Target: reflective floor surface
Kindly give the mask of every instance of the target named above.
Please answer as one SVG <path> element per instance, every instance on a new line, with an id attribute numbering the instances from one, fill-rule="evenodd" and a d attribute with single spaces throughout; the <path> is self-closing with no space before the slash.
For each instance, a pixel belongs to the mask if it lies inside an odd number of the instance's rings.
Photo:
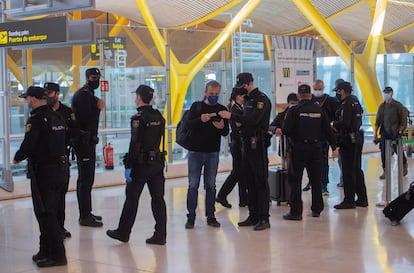
<path id="1" fill-rule="evenodd" d="M 126 272 L 198 272 L 282 272 L 286 273 L 311 272 L 405 272 L 414 272 L 414 213 L 409 213 L 399 226 L 392 226 L 375 205 L 381 195 L 380 168 L 379 154 L 364 155 L 363 165 L 369 194 L 370 207 L 338 211 L 332 207 L 342 199 L 342 189 L 337 187 L 338 173 L 337 162 L 331 162 L 329 197 L 324 197 L 326 206 L 320 218 L 313 218 L 309 215 L 310 201 L 310 192 L 304 192 L 304 216 L 301 222 L 283 220 L 282 215 L 288 211 L 288 206 L 271 204 L 271 228 L 263 231 L 253 231 L 251 227 L 238 228 L 237 222 L 247 217 L 247 208 L 239 208 L 236 191 L 232 192 L 228 199 L 233 205 L 233 209 L 227 209 L 216 203 L 216 216 L 222 227 L 218 228 L 207 226 L 204 214 L 204 190 L 200 187 L 198 216 L 193 230 L 185 230 L 187 178 L 171 179 L 166 182 L 166 198 L 168 214 L 168 237 L 166 246 L 145 245 L 145 239 L 152 235 L 154 222 L 151 212 L 149 194 L 146 188 L 143 193 L 136 222 L 129 243 L 121 243 L 106 236 L 105 231 L 116 227 L 124 199 L 124 186 L 93 189 L 94 213 L 104 217 L 104 228 L 79 227 L 78 222 L 77 204 L 75 192 L 70 192 L 67 196 L 67 214 L 66 227 L 73 235 L 65 241 L 68 262 L 67 266 L 42 269 L 38 268 L 31 260 L 31 256 L 37 252 L 38 244 L 38 226 L 32 210 L 32 203 L 30 198 L 0 201 L 0 273 L 31 272 L 111 273 Z M 405 187 L 414 177 L 414 161 L 409 157 L 409 175 L 404 180 Z M 217 176 L 217 189 L 221 186 L 228 173 L 222 173 Z M 396 186 L 393 186 L 393 196 L 396 196 Z"/>

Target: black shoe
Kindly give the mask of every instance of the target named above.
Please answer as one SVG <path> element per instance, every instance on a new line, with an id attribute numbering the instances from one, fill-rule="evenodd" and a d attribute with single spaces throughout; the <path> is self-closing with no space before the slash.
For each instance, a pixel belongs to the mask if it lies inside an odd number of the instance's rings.
<path id="1" fill-rule="evenodd" d="M 268 220 L 259 220 L 257 224 L 254 226 L 254 230 L 258 231 L 270 228 L 270 224 Z"/>
<path id="2" fill-rule="evenodd" d="M 223 206 L 227 208 L 231 208 L 232 206 L 227 200 L 226 198 L 217 197 L 216 200 L 216 202 L 220 203 Z"/>
<path id="3" fill-rule="evenodd" d="M 341 203 L 334 206 L 335 209 L 355 209 L 356 206 L 355 203 L 349 203 L 344 201 L 342 202 Z"/>
<path id="4" fill-rule="evenodd" d="M 298 221 L 302 220 L 302 216 L 300 215 L 294 215 L 290 213 L 285 214 L 283 215 L 283 219 L 288 220 L 293 220 Z"/>
<path id="5" fill-rule="evenodd" d="M 312 211 L 311 216 L 316 218 L 319 217 L 320 217 L 320 213 Z"/>
<path id="6" fill-rule="evenodd" d="M 71 238 L 71 234 L 68 230 L 64 229 L 62 233 L 63 239 L 70 238 Z"/>
<path id="7" fill-rule="evenodd" d="M 337 186 L 338 187 L 344 187 L 343 182 L 344 181 L 342 181 L 338 183 Z"/>
<path id="8" fill-rule="evenodd" d="M 308 184 L 301 190 L 305 191 L 309 191 L 311 188 L 311 187 L 310 183 L 306 183 Z"/>
<path id="9" fill-rule="evenodd" d="M 79 224 L 82 226 L 97 227 L 102 227 L 103 225 L 104 224 L 100 221 L 99 221 L 92 216 L 92 214 L 91 214 L 86 217 L 79 220 Z"/>
<path id="10" fill-rule="evenodd" d="M 241 222 L 238 222 L 238 226 L 242 227 L 247 226 L 255 226 L 258 222 L 259 221 L 255 219 L 250 216 L 247 219 Z"/>
<path id="11" fill-rule="evenodd" d="M 166 243 L 166 239 L 164 238 L 158 237 L 160 236 L 153 235 L 153 236 L 147 239 L 146 238 L 146 243 L 148 244 L 165 245 Z"/>
<path id="12" fill-rule="evenodd" d="M 91 213 L 92 217 L 96 219 L 94 220 L 101 221 L 102 221 L 103 217 L 102 219 L 102 216 L 95 215 Z"/>
<path id="13" fill-rule="evenodd" d="M 67 259 L 65 258 L 57 260 L 56 260 L 49 258 L 45 258 L 41 260 L 38 260 L 36 263 L 38 267 L 49 267 L 60 266 L 67 265 Z"/>
<path id="14" fill-rule="evenodd" d="M 221 226 L 219 222 L 217 221 L 215 217 L 208 217 L 207 220 L 207 224 L 210 226 L 215 227 L 219 227 Z"/>
<path id="15" fill-rule="evenodd" d="M 186 229 L 193 229 L 194 227 L 195 219 L 189 218 L 188 218 L 186 223 L 185 226 Z"/>
<path id="16" fill-rule="evenodd" d="M 38 253 L 32 256 L 32 260 L 35 262 L 38 262 L 39 261 L 47 258 L 47 255 L 43 253 L 42 253 L 39 251 Z"/>
<path id="17" fill-rule="evenodd" d="M 358 201 L 358 199 L 355 203 L 356 206 L 359 207 L 368 207 L 368 202 L 366 201 Z"/>
<path id="18" fill-rule="evenodd" d="M 115 229 L 116 230 L 107 230 L 106 234 L 111 238 L 118 240 L 122 242 L 126 242 L 125 243 L 129 241 L 129 238 L 126 236 L 121 235 L 119 231 Z"/>
<path id="19" fill-rule="evenodd" d="M 239 207 L 244 207 L 248 206 L 248 202 L 240 202 L 239 205 Z"/>

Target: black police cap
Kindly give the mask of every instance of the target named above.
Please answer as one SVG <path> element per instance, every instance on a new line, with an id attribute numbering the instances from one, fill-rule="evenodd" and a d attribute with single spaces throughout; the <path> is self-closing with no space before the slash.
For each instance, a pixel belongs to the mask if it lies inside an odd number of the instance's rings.
<path id="1" fill-rule="evenodd" d="M 47 90 L 49 91 L 53 91 L 60 92 L 60 88 L 59 84 L 57 84 L 53 82 L 46 82 L 43 87 Z"/>
<path id="2" fill-rule="evenodd" d="M 353 88 L 352 87 L 351 83 L 349 82 L 344 81 L 344 82 L 339 83 L 337 86 L 337 91 L 339 90 L 343 90 L 348 93 L 351 93 Z"/>
<path id="3" fill-rule="evenodd" d="M 306 84 L 303 84 L 299 86 L 298 89 L 298 94 L 310 94 L 311 92 L 311 88 L 310 86 Z"/>
<path id="4" fill-rule="evenodd" d="M 383 92 L 387 93 L 392 92 L 393 92 L 393 91 L 392 87 L 388 86 L 384 88 Z"/>
<path id="5" fill-rule="evenodd" d="M 48 92 L 46 89 L 39 86 L 30 86 L 25 93 L 24 93 L 18 96 L 21 98 L 34 97 L 38 99 L 46 99 L 47 94 Z"/>
<path id="6" fill-rule="evenodd" d="M 101 75 L 100 70 L 97 68 L 91 68 L 87 69 L 85 73 L 86 77 L 93 76 L 98 76 L 100 77 Z"/>
<path id="7" fill-rule="evenodd" d="M 344 82 L 345 81 L 341 78 L 337 79 L 335 82 L 335 87 L 331 90 L 335 92 L 338 90 L 338 86 L 339 84 Z"/>
<path id="8" fill-rule="evenodd" d="M 245 84 L 249 84 L 249 83 L 254 81 L 253 77 L 251 73 L 243 72 L 245 73 L 239 73 L 237 76 L 236 87 L 239 87 Z"/>

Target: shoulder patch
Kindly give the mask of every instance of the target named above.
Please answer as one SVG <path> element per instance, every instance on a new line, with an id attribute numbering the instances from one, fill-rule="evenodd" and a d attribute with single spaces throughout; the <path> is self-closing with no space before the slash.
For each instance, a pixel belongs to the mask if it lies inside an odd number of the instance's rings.
<path id="1" fill-rule="evenodd" d="M 75 121 L 76 120 L 75 115 L 75 113 L 71 113 L 70 118 L 71 120 Z"/>
<path id="2" fill-rule="evenodd" d="M 134 128 L 138 128 L 139 126 L 139 120 L 133 120 L 132 123 L 132 127 Z"/>
<path id="3" fill-rule="evenodd" d="M 26 124 L 25 132 L 27 133 L 30 132 L 31 128 L 31 124 L 29 123 L 30 124 Z"/>
<path id="4" fill-rule="evenodd" d="M 263 109 L 264 107 L 264 102 L 257 102 L 257 109 Z"/>

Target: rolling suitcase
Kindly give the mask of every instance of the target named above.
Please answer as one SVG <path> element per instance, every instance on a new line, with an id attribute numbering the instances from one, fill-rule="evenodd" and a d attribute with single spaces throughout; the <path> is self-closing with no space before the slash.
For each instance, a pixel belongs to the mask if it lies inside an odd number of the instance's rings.
<path id="1" fill-rule="evenodd" d="M 282 162 L 282 166 L 275 167 L 269 168 L 268 180 L 270 196 L 270 200 L 277 202 L 277 205 L 279 205 L 283 202 L 289 202 L 290 192 L 288 182 L 288 173 L 285 167 L 287 164 L 285 157 L 287 151 L 284 149 L 285 145 L 280 145 L 284 151 L 283 150 L 281 154 Z M 282 141 L 282 138 L 279 139 Z"/>
<path id="2" fill-rule="evenodd" d="M 286 170 L 282 167 L 273 167 L 269 169 L 268 182 L 269 186 L 270 198 L 272 201 L 276 201 L 279 206 L 281 202 L 288 202 L 289 197 L 288 182 L 288 177 L 287 170 Z"/>
<path id="3" fill-rule="evenodd" d="M 407 214 L 414 208 L 414 183 L 413 181 L 410 185 L 410 189 L 406 192 L 402 194 L 388 204 L 383 210 L 384 215 L 388 218 L 389 218 L 393 225 L 398 225 L 399 223 L 405 216 Z"/>

